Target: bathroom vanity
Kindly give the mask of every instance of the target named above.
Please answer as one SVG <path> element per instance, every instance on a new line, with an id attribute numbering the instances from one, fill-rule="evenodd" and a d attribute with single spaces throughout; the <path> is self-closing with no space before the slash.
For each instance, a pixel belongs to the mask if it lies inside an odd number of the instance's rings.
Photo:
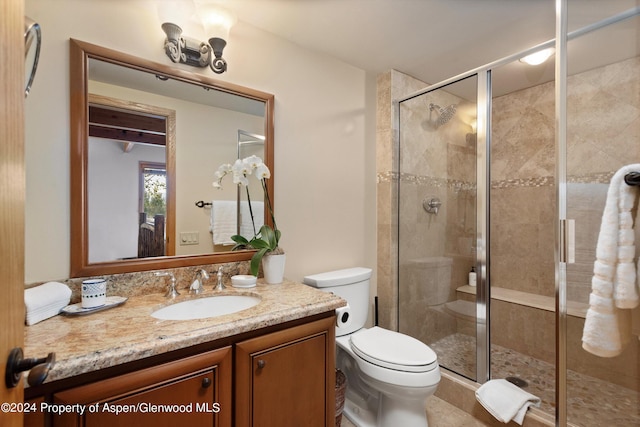
<path id="1" fill-rule="evenodd" d="M 57 362 L 43 385 L 25 388 L 25 400 L 30 411 L 25 414 L 25 426 L 98 426 L 137 425 L 172 426 L 184 423 L 200 426 L 302 425 L 307 426 L 331 426 L 335 424 L 335 309 L 346 304 L 338 297 L 291 281 L 277 285 L 259 284 L 251 290 L 226 289 L 223 294 L 259 296 L 262 302 L 252 308 L 232 314 L 197 320 L 157 320 L 150 314 L 168 302 L 162 295 L 156 294 L 130 298 L 123 306 L 86 316 L 68 317 L 59 316 L 25 328 L 25 349 L 29 354 L 56 351 Z M 214 291 L 208 290 L 198 297 L 212 296 Z M 179 300 L 194 298 L 184 294 Z M 58 416 L 55 411 L 67 410 Z"/>

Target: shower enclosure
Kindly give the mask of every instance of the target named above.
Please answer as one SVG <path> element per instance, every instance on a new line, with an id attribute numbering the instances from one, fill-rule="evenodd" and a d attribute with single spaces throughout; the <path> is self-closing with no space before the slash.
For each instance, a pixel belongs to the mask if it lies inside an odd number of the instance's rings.
<path id="1" fill-rule="evenodd" d="M 394 201 L 397 207 L 397 317 L 393 319 L 399 331 L 418 338 L 435 349 L 442 367 L 482 384 L 490 378 L 506 378 L 542 399 L 541 410 L 555 416 L 557 425 L 572 423 L 579 426 L 640 425 L 640 307 L 632 315 L 639 317 L 630 340 L 618 356 L 608 358 L 598 357 L 583 349 L 581 341 L 590 295 L 599 229 L 610 180 L 620 167 L 640 161 L 640 7 L 635 7 L 576 28 L 570 13 L 589 12 L 574 0 L 558 24 L 557 39 L 435 85 L 416 90 L 420 82 L 394 71 L 394 86 L 408 89 L 395 105 L 397 153 Z M 532 68 L 517 60 L 526 54 L 554 45 L 557 49 L 555 74 L 553 62 Z M 606 55 L 593 55 L 594 48 L 605 48 Z"/>

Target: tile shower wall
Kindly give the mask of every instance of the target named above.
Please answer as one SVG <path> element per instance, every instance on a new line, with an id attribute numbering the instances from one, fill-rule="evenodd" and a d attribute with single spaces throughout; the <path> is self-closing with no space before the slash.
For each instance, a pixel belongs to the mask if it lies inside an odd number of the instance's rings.
<path id="1" fill-rule="evenodd" d="M 554 296 L 554 234 L 555 204 L 554 85 L 549 83 L 493 99 L 493 128 L 491 208 L 491 285 L 541 295 Z M 587 304 L 598 232 L 609 179 L 619 167 L 640 158 L 640 57 L 628 60 L 569 77 L 568 92 L 568 217 L 576 219 L 576 263 L 568 266 L 568 299 Z M 392 127 L 392 101 L 423 88 L 425 84 L 396 71 L 390 71 L 378 77 L 377 169 L 378 173 L 378 292 L 380 299 L 380 324 L 392 328 L 397 328 L 398 293 L 396 264 L 398 247 L 395 230 L 397 223 L 395 184 L 402 178 L 394 168 L 397 144 Z M 587 353 L 580 348 L 581 331 L 584 319 L 571 317 L 569 321 L 568 363 L 570 368 L 634 389 L 640 389 L 640 375 L 637 361 L 640 357 L 640 343 L 635 339 L 617 360 L 601 359 Z M 504 345 L 508 343 L 524 352 L 528 349 L 542 360 L 553 360 L 554 336 L 552 331 L 543 332 L 532 326 L 546 323 L 548 315 L 537 309 L 520 309 L 512 304 L 501 303 L 493 314 L 500 324 L 511 322 L 521 325 L 518 333 L 507 333 L 505 328 L 494 328 L 492 338 Z M 464 283 L 464 277 L 452 277 L 453 287 Z M 439 242 L 452 252 L 451 245 L 462 242 Z"/>
<path id="2" fill-rule="evenodd" d="M 460 114 L 438 129 L 431 125 L 438 114 L 429 110 L 430 103 L 446 106 L 453 104 L 460 105 L 461 99 L 444 91 L 404 103 L 402 109 L 403 120 L 410 124 L 404 127 L 401 144 L 403 148 L 401 174 L 397 170 L 398 156 L 392 124 L 392 101 L 424 87 L 425 83 L 395 71 L 391 71 L 378 77 L 378 125 L 377 130 L 378 152 L 378 272 L 379 322 L 392 328 L 397 328 L 397 311 L 398 297 L 412 303 L 403 307 L 411 324 L 400 325 L 404 332 L 409 328 L 426 329 L 440 329 L 437 335 L 449 333 L 450 325 L 432 312 L 428 313 L 413 297 L 420 295 L 420 300 L 431 306 L 443 303 L 455 297 L 455 288 L 465 284 L 472 260 L 475 223 L 475 151 L 471 126 L 463 121 Z M 419 264 L 435 265 L 444 255 L 448 260 L 446 279 L 439 273 L 433 273 L 441 278 L 443 298 L 432 298 L 428 291 L 435 285 L 414 272 Z M 398 180 L 402 187 L 399 195 L 402 199 L 403 208 L 399 215 L 403 265 L 400 266 L 400 273 L 407 279 L 399 297 L 397 288 L 398 260 L 397 232 L 398 213 L 389 207 L 396 205 Z M 437 215 L 427 213 L 423 208 L 423 200 L 436 197 L 443 202 Z"/>

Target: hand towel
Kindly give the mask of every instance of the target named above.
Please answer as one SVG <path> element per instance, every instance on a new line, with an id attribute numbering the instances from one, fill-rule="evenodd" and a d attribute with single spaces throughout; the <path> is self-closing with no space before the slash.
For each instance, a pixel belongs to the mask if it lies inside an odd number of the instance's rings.
<path id="1" fill-rule="evenodd" d="M 589 308 L 586 315 L 581 346 L 590 353 L 603 357 L 613 357 L 619 355 L 630 339 L 631 319 L 627 309 L 637 306 L 639 301 L 637 267 L 633 264 L 635 256 L 635 239 L 631 211 L 638 193 L 638 187 L 629 186 L 624 181 L 624 177 L 628 172 L 640 170 L 640 164 L 631 164 L 623 167 L 614 174 L 609 186 L 596 249 L 596 258 L 592 280 L 592 290 L 589 301 Z"/>
<path id="2" fill-rule="evenodd" d="M 539 407 L 541 400 L 536 396 L 523 390 L 504 379 L 495 379 L 487 382 L 477 389 L 475 394 L 477 399 L 488 412 L 492 414 L 495 418 L 504 423 L 508 423 L 512 420 L 521 425 L 527 410 L 531 406 Z"/>
<path id="3" fill-rule="evenodd" d="M 234 243 L 230 236 L 237 234 L 237 206 L 236 201 L 227 201 L 213 200 L 212 205 L 210 219 L 210 225 L 213 236 L 212 235 L 214 245 L 233 245 Z"/>
<path id="4" fill-rule="evenodd" d="M 240 234 L 249 240 L 258 232 L 264 223 L 264 202 L 258 201 L 251 201 L 251 211 L 249 209 L 249 205 L 247 201 L 242 201 L 240 206 L 241 220 Z M 253 224 L 251 220 L 251 212 L 253 213 Z M 254 224 L 255 226 L 255 233 L 254 232 Z"/>
<path id="5" fill-rule="evenodd" d="M 47 282 L 47 283 L 31 288 L 24 290 L 24 297 L 26 312 L 26 317 L 25 321 L 27 325 L 32 325 L 41 321 L 59 314 L 60 310 L 69 304 L 72 292 L 68 286 L 62 283 L 56 282 Z"/>

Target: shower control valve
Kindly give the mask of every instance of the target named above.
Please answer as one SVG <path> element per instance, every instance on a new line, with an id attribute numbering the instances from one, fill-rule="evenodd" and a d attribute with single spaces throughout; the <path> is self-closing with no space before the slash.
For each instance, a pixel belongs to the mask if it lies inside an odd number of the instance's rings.
<path id="1" fill-rule="evenodd" d="M 440 207 L 441 207 L 442 203 L 440 199 L 436 197 L 428 197 L 423 200 L 423 208 L 424 208 L 426 212 L 431 213 L 437 215 Z"/>

